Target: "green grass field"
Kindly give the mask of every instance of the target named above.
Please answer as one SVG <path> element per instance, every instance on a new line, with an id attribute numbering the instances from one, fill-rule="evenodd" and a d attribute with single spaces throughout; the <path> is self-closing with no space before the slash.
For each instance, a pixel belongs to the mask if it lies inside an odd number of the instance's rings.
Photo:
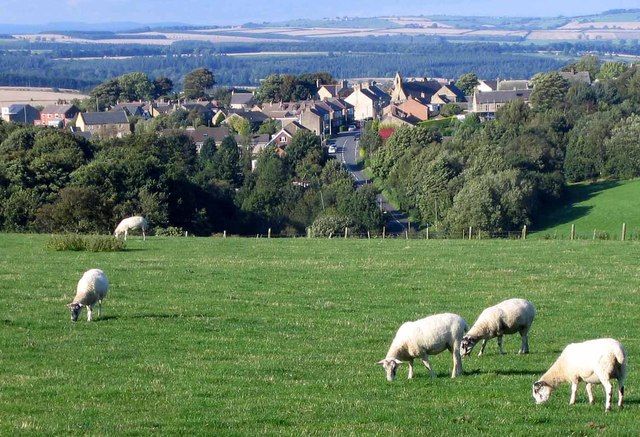
<path id="1" fill-rule="evenodd" d="M 168 238 L 130 239 L 127 251 L 118 253 L 55 252 L 45 249 L 47 235 L 0 235 L 0 435 L 47 435 L 70 434 L 109 435 L 441 435 L 637 435 L 640 400 L 636 362 L 640 353 L 640 243 L 607 241 L 485 240 L 353 240 Z M 464 360 L 464 376 L 451 380 L 452 357 L 447 351 L 431 359 L 438 378 L 432 380 L 420 363 L 415 380 L 407 380 L 404 365 L 395 383 L 386 382 L 382 368 L 373 364 L 384 357 L 397 328 L 404 321 L 442 312 L 457 312 L 471 324 L 483 308 L 509 297 L 526 297 L 536 305 L 537 315 L 530 337 L 531 355 L 516 356 L 520 337 L 504 337 L 505 356 L 499 356 L 494 339 L 483 356 Z M 568 406 L 569 385 L 562 385 L 547 404 L 535 406 L 530 387 L 570 342 L 606 336 L 618 337 L 626 346 L 631 367 L 626 386 L 626 408 L 605 413 L 602 387 L 596 387 L 596 405 L 588 405 L 582 386 L 575 406 Z M 67 308 L 82 272 L 95 266 L 106 270 L 112 284 L 99 321 L 86 323 L 86 312 L 73 324 Z"/>
<path id="2" fill-rule="evenodd" d="M 554 211 L 543 220 L 536 228 L 543 230 L 537 233 L 537 237 L 554 235 L 558 238 L 570 238 L 571 224 L 575 224 L 577 234 L 579 238 L 592 239 L 594 229 L 597 236 L 608 235 L 610 239 L 620 239 L 622 231 L 622 224 L 626 222 L 628 238 L 640 238 L 640 179 L 629 181 L 607 181 L 595 183 L 584 183 L 569 185 L 566 205 Z"/>

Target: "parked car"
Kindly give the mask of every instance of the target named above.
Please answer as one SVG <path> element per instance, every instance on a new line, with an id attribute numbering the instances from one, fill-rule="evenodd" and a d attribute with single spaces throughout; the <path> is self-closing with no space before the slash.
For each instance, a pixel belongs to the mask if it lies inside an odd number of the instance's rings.
<path id="1" fill-rule="evenodd" d="M 348 127 L 348 131 L 351 132 L 357 130 L 357 129 L 356 125 L 349 125 Z"/>
<path id="2" fill-rule="evenodd" d="M 328 147 L 328 153 L 331 154 L 335 154 L 337 150 L 335 144 L 330 144 Z"/>

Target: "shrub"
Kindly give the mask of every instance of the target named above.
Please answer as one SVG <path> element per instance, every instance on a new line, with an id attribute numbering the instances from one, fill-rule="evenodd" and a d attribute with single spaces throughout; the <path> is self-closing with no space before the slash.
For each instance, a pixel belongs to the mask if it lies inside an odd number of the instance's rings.
<path id="1" fill-rule="evenodd" d="M 179 237 L 184 235 L 184 229 L 180 227 L 170 226 L 169 226 L 165 228 L 156 228 L 155 233 L 156 236 L 175 237 Z"/>
<path id="2" fill-rule="evenodd" d="M 46 247 L 51 250 L 60 251 L 78 251 L 105 252 L 122 251 L 126 249 L 126 244 L 124 240 L 118 240 L 111 236 L 99 235 L 90 235 L 90 236 L 75 234 L 66 234 L 62 235 L 52 235 L 47 242 Z"/>

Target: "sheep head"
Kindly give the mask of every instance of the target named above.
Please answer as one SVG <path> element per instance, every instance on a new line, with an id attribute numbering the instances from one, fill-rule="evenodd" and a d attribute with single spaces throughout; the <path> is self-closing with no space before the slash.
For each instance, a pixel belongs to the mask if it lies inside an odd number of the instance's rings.
<path id="1" fill-rule="evenodd" d="M 468 336 L 464 336 L 460 344 L 460 348 L 461 354 L 464 357 L 468 356 L 472 351 L 474 347 L 477 342 L 477 340 L 472 338 Z"/>
<path id="2" fill-rule="evenodd" d="M 69 306 L 71 313 L 71 320 L 75 322 L 78 318 L 80 314 L 83 307 L 83 304 L 76 302 L 72 302 Z"/>
<path id="3" fill-rule="evenodd" d="M 387 358 L 376 363 L 376 364 L 382 365 L 386 372 L 386 379 L 391 382 L 395 380 L 398 367 L 403 362 L 395 358 Z"/>
<path id="4" fill-rule="evenodd" d="M 546 402 L 549 398 L 553 389 L 549 384 L 543 381 L 539 380 L 533 384 L 533 396 L 535 400 L 536 404 L 540 404 Z"/>

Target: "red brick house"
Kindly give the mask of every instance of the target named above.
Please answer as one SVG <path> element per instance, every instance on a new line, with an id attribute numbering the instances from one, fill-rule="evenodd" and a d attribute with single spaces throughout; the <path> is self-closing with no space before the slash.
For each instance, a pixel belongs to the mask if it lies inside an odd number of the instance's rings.
<path id="1" fill-rule="evenodd" d="M 47 105 L 40 113 L 40 119 L 36 120 L 34 124 L 43 126 L 64 127 L 74 119 L 80 111 L 75 105 L 71 104 L 65 105 Z"/>

